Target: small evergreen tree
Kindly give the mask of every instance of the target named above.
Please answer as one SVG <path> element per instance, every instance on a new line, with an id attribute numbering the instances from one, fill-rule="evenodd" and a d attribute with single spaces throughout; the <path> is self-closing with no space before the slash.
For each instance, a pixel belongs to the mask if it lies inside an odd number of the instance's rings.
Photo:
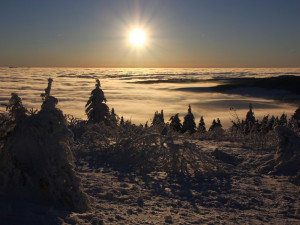
<path id="1" fill-rule="evenodd" d="M 216 120 L 213 120 L 211 127 L 210 126 L 209 131 L 214 131 L 216 129 L 222 129 L 222 125 L 220 120 L 221 119 L 217 118 L 217 123 Z"/>
<path id="2" fill-rule="evenodd" d="M 203 133 L 207 132 L 206 131 L 206 128 L 205 123 L 203 117 L 202 115 L 198 126 L 198 132 Z"/>
<path id="3" fill-rule="evenodd" d="M 194 118 L 194 114 L 193 116 L 191 109 L 191 107 L 189 104 L 188 113 L 184 118 L 183 126 L 182 127 L 182 131 L 183 133 L 187 131 L 189 131 L 191 134 L 195 132 L 196 130 L 195 131 L 196 126 Z"/>
<path id="4" fill-rule="evenodd" d="M 255 118 L 254 113 L 252 109 L 253 109 L 252 104 L 249 104 L 249 110 L 246 115 L 245 123 L 245 127 L 244 128 L 245 134 L 249 134 L 253 127 L 255 123 Z"/>
<path id="5" fill-rule="evenodd" d="M 124 125 L 124 120 L 123 116 L 121 116 L 120 123 L 120 125 Z"/>
<path id="6" fill-rule="evenodd" d="M 22 99 L 15 93 L 11 93 L 11 97 L 9 101 L 9 104 L 6 105 L 6 110 L 10 111 L 9 112 L 9 116 L 10 116 L 12 120 L 18 120 L 24 117 L 27 110 L 26 109 L 23 105 L 22 103 Z"/>
<path id="7" fill-rule="evenodd" d="M 100 82 L 97 78 L 95 88 L 91 93 L 91 95 L 85 107 L 86 107 L 86 113 L 88 117 L 88 120 L 92 122 L 100 122 L 102 121 L 108 124 L 110 115 L 109 108 L 105 103 L 107 102 L 106 97 L 105 99 L 104 93 L 100 87 Z"/>
<path id="8" fill-rule="evenodd" d="M 274 129 L 274 128 L 277 124 L 276 125 L 276 120 L 274 116 L 272 114 L 272 116 L 269 121 L 267 127 L 268 131 L 270 131 Z"/>
<path id="9" fill-rule="evenodd" d="M 291 118 L 291 122 L 289 123 L 291 123 L 293 127 L 300 128 L 300 105 L 296 110 L 294 114 L 293 114 Z"/>
<path id="10" fill-rule="evenodd" d="M 216 124 L 217 124 L 215 120 L 216 119 L 214 119 L 211 126 L 210 125 L 209 131 L 213 131 L 217 126 Z"/>
<path id="11" fill-rule="evenodd" d="M 161 113 L 158 113 L 158 111 L 156 111 L 153 118 L 152 125 L 157 125 L 164 124 L 164 117 L 163 110 L 161 110 Z"/>
<path id="12" fill-rule="evenodd" d="M 171 117 L 169 121 L 171 121 L 170 124 L 170 128 L 174 130 L 174 131 L 181 132 L 182 128 L 181 120 L 179 118 L 179 114 L 177 113 L 176 115 L 172 116 Z"/>
<path id="13" fill-rule="evenodd" d="M 283 113 L 280 118 L 278 124 L 278 125 L 283 126 L 287 126 L 288 121 L 287 120 L 287 115 Z"/>
<path id="14" fill-rule="evenodd" d="M 222 127 L 222 126 L 221 122 L 219 118 L 217 118 L 217 125 L 216 123 L 217 127 L 223 128 Z"/>
<path id="15" fill-rule="evenodd" d="M 115 112 L 114 108 L 112 108 L 110 116 L 110 121 L 111 125 L 117 125 L 120 118 L 119 117 Z"/>
<path id="16" fill-rule="evenodd" d="M 260 124 L 260 131 L 265 134 L 269 131 L 268 129 L 269 119 L 269 115 L 265 116 L 264 116 Z"/>

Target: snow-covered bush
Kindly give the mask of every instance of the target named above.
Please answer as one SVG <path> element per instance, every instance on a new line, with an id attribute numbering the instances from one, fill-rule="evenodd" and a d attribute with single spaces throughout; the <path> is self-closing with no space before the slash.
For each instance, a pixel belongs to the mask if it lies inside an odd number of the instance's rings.
<path id="1" fill-rule="evenodd" d="M 9 199 L 22 200 L 65 207 L 75 210 L 84 210 L 88 208 L 88 198 L 82 189 L 80 180 L 74 170 L 73 160 L 73 155 L 70 149 L 69 144 L 72 139 L 72 132 L 67 128 L 65 118 L 61 110 L 55 108 L 58 100 L 50 94 L 52 79 L 49 79 L 48 87 L 45 89 L 45 93 L 42 94 L 43 102 L 41 109 L 38 113 L 26 117 L 20 122 L 16 121 L 13 130 L 5 136 L 4 145 L 0 155 L 0 195 L 1 199 Z"/>
<path id="2" fill-rule="evenodd" d="M 297 175 L 300 171 L 300 138 L 297 134 L 287 127 L 283 126 L 277 126 L 275 129 L 278 139 L 278 145 L 276 153 L 273 159 L 269 161 L 264 165 L 260 169 L 260 171 L 265 172 L 269 172 L 277 174 L 293 175 Z"/>

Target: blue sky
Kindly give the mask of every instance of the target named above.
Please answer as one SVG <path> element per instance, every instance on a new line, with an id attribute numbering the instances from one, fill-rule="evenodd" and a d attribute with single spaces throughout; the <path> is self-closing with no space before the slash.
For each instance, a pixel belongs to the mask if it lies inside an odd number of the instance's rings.
<path id="1" fill-rule="evenodd" d="M 0 4 L 0 66 L 61 66 L 84 67 L 300 67 L 300 1 L 295 0 L 159 0 L 132 1 L 118 0 L 54 0 L 50 1 L 42 0 L 2 0 Z M 131 45 L 129 41 L 129 32 L 136 27 L 145 30 L 147 38 L 144 46 L 137 48 Z"/>

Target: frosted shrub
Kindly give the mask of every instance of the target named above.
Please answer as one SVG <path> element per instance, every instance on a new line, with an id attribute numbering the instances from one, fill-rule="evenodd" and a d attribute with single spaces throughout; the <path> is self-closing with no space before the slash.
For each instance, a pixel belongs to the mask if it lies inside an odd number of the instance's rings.
<path id="1" fill-rule="evenodd" d="M 300 169 L 300 148 L 299 150 L 300 142 L 300 137 L 294 132 L 290 129 L 284 126 L 277 126 L 275 129 L 278 140 L 278 145 L 276 153 L 273 159 L 264 164 L 260 169 L 260 171 L 265 172 L 269 172 L 277 174 L 296 175 L 296 181 L 299 177 Z"/>
<path id="2" fill-rule="evenodd" d="M 15 126 L 12 132 L 5 137 L 5 141 L 3 149 L 0 154 L 0 197 L 3 199 L 11 199 L 22 200 L 46 204 L 52 204 L 69 208 L 75 210 L 84 210 L 88 208 L 88 197 L 83 193 L 79 177 L 75 174 L 73 162 L 73 156 L 68 143 L 72 140 L 72 132 L 67 128 L 65 118 L 60 110 L 56 108 L 58 100 L 50 95 L 52 79 L 49 79 L 48 86 L 42 96 L 43 100 L 42 109 L 36 114 L 27 117 L 20 123 L 16 122 Z"/>
<path id="3" fill-rule="evenodd" d="M 209 155 L 200 151 L 194 144 L 184 141 L 185 136 L 190 137 L 188 133 L 182 137 L 179 133 L 168 127 L 168 125 L 160 126 L 153 126 L 146 128 L 134 125 L 127 121 L 121 127 L 113 128 L 102 123 L 98 124 L 91 124 L 86 127 L 86 131 L 83 137 L 84 144 L 89 152 L 88 158 L 97 162 L 101 162 L 112 163 L 125 166 L 140 172 L 144 174 L 159 171 L 167 172 L 169 175 L 176 176 L 180 174 L 190 177 L 215 175 L 220 174 L 221 168 L 215 160 Z"/>

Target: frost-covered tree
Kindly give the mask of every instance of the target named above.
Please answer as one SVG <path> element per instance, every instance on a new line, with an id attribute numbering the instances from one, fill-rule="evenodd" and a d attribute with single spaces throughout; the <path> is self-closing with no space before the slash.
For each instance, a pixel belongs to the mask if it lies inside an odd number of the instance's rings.
<path id="1" fill-rule="evenodd" d="M 105 103 L 107 102 L 106 97 L 105 99 L 104 93 L 100 87 L 100 83 L 99 79 L 96 79 L 96 83 L 95 88 L 91 93 L 91 95 L 85 107 L 86 107 L 85 111 L 90 122 L 100 122 L 102 121 L 108 124 L 110 115 L 109 108 Z"/>
<path id="2" fill-rule="evenodd" d="M 24 117 L 27 110 L 26 109 L 23 105 L 22 103 L 22 99 L 15 93 L 11 93 L 11 97 L 8 104 L 6 106 L 6 110 L 8 110 L 10 118 L 13 120 L 18 120 Z"/>
<path id="3" fill-rule="evenodd" d="M 169 119 L 170 122 L 171 120 L 170 124 L 170 128 L 174 130 L 174 131 L 181 132 L 182 128 L 181 119 L 180 121 L 179 115 L 178 113 L 176 114 Z"/>
<path id="4" fill-rule="evenodd" d="M 196 126 L 194 118 L 194 115 L 192 113 L 191 107 L 189 104 L 188 113 L 184 118 L 183 126 L 182 127 L 182 131 L 183 133 L 187 131 L 189 131 L 191 134 L 195 132 L 196 130 L 195 131 Z"/>
<path id="5" fill-rule="evenodd" d="M 88 198 L 83 192 L 80 180 L 74 170 L 73 155 L 68 144 L 72 139 L 72 132 L 67 128 L 65 118 L 61 110 L 55 108 L 58 100 L 50 95 L 52 79 L 49 79 L 48 86 L 42 96 L 43 101 L 42 108 L 38 113 L 26 117 L 21 122 L 17 122 L 12 131 L 5 136 L 4 145 L 0 154 L 0 199 L 9 200 L 17 200 L 62 206 L 75 210 L 84 210 L 88 208 Z"/>
<path id="6" fill-rule="evenodd" d="M 197 132 L 204 133 L 206 132 L 206 128 L 205 123 L 202 115 L 197 129 L 199 131 Z"/>

